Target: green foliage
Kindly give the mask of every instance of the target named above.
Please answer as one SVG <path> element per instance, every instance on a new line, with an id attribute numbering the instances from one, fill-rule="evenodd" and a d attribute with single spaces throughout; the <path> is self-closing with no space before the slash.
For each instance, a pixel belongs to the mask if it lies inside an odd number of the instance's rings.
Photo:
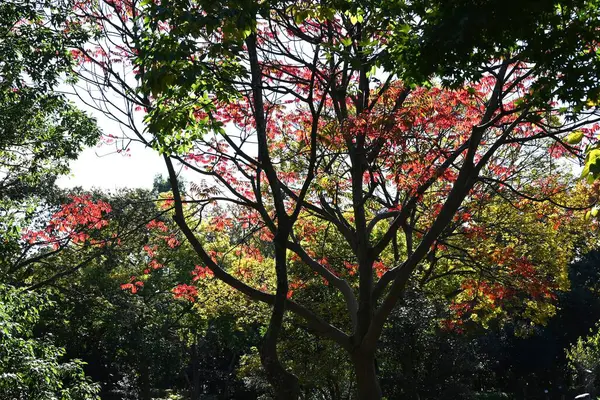
<path id="1" fill-rule="evenodd" d="M 68 47 L 87 38 L 84 32 L 76 26 L 65 26 L 65 15 L 58 12 L 51 1 L 18 1 L 8 0 L 0 3 L 0 96 L 0 157 L 3 161 L 0 167 L 0 200 L 23 189 L 18 186 L 35 184 L 52 178 L 67 171 L 69 161 L 75 159 L 84 146 L 93 145 L 99 136 L 95 121 L 77 109 L 62 96 L 51 92 L 70 69 L 72 62 Z"/>
<path id="2" fill-rule="evenodd" d="M 600 177 L 600 150 L 597 146 L 593 146 L 587 151 L 584 166 L 581 177 L 586 178 L 589 183 L 591 183 L 599 177 Z"/>
<path id="3" fill-rule="evenodd" d="M 455 399 L 469 399 L 473 392 L 473 381 L 479 381 L 482 386 L 492 364 L 480 347 L 476 339 L 477 335 L 459 334 L 441 329 L 438 321 L 445 313 L 442 299 L 426 296 L 412 288 L 407 291 L 402 302 L 392 314 L 388 328 L 383 337 L 378 359 L 381 370 L 381 379 L 383 388 L 390 398 Z"/>
<path id="4" fill-rule="evenodd" d="M 255 28 L 256 3 L 243 0 L 225 0 L 221 1 L 201 1 L 189 2 L 171 1 L 167 6 L 150 1 L 142 2 L 143 19 L 138 56 L 135 61 L 138 71 L 136 77 L 140 82 L 140 90 L 147 99 L 152 99 L 154 105 L 149 109 L 145 120 L 149 131 L 155 135 L 154 147 L 162 153 L 184 153 L 189 151 L 193 142 L 209 131 L 222 131 L 223 127 L 210 114 L 215 111 L 215 104 L 239 96 L 234 84 L 235 79 L 244 73 L 239 56 L 244 40 Z M 198 51 L 198 38 L 212 43 Z M 222 32 L 223 40 L 215 40 L 216 31 Z M 172 27 L 168 33 L 163 28 L 166 24 Z"/>
<path id="5" fill-rule="evenodd" d="M 582 131 L 575 131 L 570 134 L 566 138 L 565 142 L 572 145 L 579 144 L 582 140 L 584 137 L 584 135 Z"/>
<path id="6" fill-rule="evenodd" d="M 59 175 L 68 172 L 69 162 L 75 159 L 84 147 L 93 145 L 100 135 L 94 120 L 89 117 L 59 96 L 53 95 L 41 95 L 31 88 L 23 88 L 16 91 L 8 90 L 0 91 L 0 157 L 3 161 L 1 169 L 0 191 L 2 200 L 9 198 L 18 199 L 28 194 L 28 188 L 38 184 L 42 181 L 49 183 Z"/>
<path id="7" fill-rule="evenodd" d="M 47 197 L 57 176 L 68 172 L 69 162 L 75 160 L 84 147 L 93 145 L 99 139 L 99 131 L 94 120 L 78 109 L 63 96 L 52 91 L 65 76 L 73 61 L 67 50 L 70 45 L 85 39 L 86 35 L 76 26 L 66 28 L 63 14 L 57 13 L 52 1 L 17 1 L 9 0 L 0 2 L 0 229 L 3 233 L 0 243 L 0 266 L 13 252 L 17 252 L 21 228 L 27 224 L 42 197 Z"/>
<path id="8" fill-rule="evenodd" d="M 0 397 L 7 399 L 49 400 L 53 399 L 70 400 L 88 400 L 97 399 L 98 386 L 90 381 L 83 372 L 83 363 L 78 360 L 63 361 L 64 349 L 55 346 L 49 337 L 35 337 L 34 329 L 40 318 L 40 311 L 51 305 L 44 296 L 28 292 L 24 292 L 10 286 L 0 285 Z"/>
<path id="9" fill-rule="evenodd" d="M 390 22 L 394 30 L 394 37 L 390 39 L 390 59 L 395 66 L 416 82 L 427 81 L 434 74 L 441 77 L 447 84 L 459 84 L 466 80 L 477 79 L 485 69 L 480 68 L 490 60 L 516 56 L 522 61 L 534 64 L 542 78 L 535 86 L 533 96 L 546 99 L 555 95 L 565 101 L 582 106 L 591 100 L 596 100 L 599 94 L 600 58 L 592 45 L 596 40 L 599 23 L 600 5 L 597 0 L 553 1 L 524 1 L 514 0 L 499 2 L 491 0 L 475 2 L 463 0 L 445 1 L 425 1 L 407 2 L 401 0 L 381 2 L 381 16 L 399 15 L 395 22 Z"/>
<path id="10" fill-rule="evenodd" d="M 578 384 L 577 386 L 588 392 L 597 393 L 598 381 L 600 374 L 600 322 L 594 329 L 590 329 L 590 334 L 586 337 L 581 337 L 567 349 L 567 358 L 575 379 Z"/>
<path id="11" fill-rule="evenodd" d="M 41 92 L 46 92 L 57 86 L 63 78 L 62 74 L 68 70 L 72 61 L 68 52 L 69 47 L 86 39 L 88 34 L 76 25 L 65 26 L 67 14 L 56 8 L 59 3 L 53 0 L 5 0 L 0 5 L 0 75 L 2 79 L 0 83 L 0 90 L 19 89 L 26 87 L 33 87 Z M 74 7 L 74 2 L 70 0 L 64 0 L 60 4 L 65 7 Z"/>

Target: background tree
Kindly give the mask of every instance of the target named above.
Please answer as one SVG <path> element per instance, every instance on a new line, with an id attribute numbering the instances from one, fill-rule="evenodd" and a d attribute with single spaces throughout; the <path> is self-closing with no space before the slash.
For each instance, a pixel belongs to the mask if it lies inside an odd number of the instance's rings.
<path id="1" fill-rule="evenodd" d="M 0 148 L 2 159 L 2 180 L 0 184 L 2 199 L 27 194 L 26 186 L 32 189 L 39 182 L 51 183 L 56 176 L 67 172 L 69 161 L 75 159 L 83 147 L 94 145 L 100 136 L 94 120 L 68 102 L 65 97 L 53 91 L 70 70 L 72 59 L 68 49 L 87 38 L 83 31 L 75 28 L 58 32 L 54 31 L 64 26 L 66 16 L 60 15 L 50 2 L 28 1 L 6 1 L 0 7 L 0 17 L 2 21 L 0 36 L 0 103 L 2 118 L 0 122 L 1 135 Z"/>
<path id="2" fill-rule="evenodd" d="M 58 176 L 68 171 L 68 163 L 75 158 L 84 147 L 92 145 L 99 139 L 99 133 L 95 121 L 76 108 L 61 95 L 53 91 L 70 70 L 71 58 L 67 49 L 85 38 L 80 30 L 59 32 L 54 30 L 64 22 L 64 16 L 52 13 L 52 2 L 26 1 L 7 1 L 0 4 L 0 229 L 0 259 L 1 293 L 0 318 L 2 326 L 0 371 L 2 376 L 0 390 L 3 398 L 20 399 L 45 399 L 58 397 L 68 399 L 95 399 L 99 388 L 84 375 L 82 361 L 65 359 L 65 350 L 57 346 L 52 337 L 38 332 L 39 312 L 53 307 L 45 292 L 38 294 L 21 290 L 27 284 L 18 277 L 23 271 L 12 270 L 15 265 L 28 268 L 23 256 L 31 254 L 30 249 L 23 245 L 21 230 L 26 228 L 44 213 L 45 201 L 51 203 L 56 200 L 54 182 Z M 38 261 L 45 256 L 38 254 Z"/>
<path id="3" fill-rule="evenodd" d="M 69 162 L 77 157 L 81 150 L 96 143 L 100 135 L 94 120 L 68 102 L 65 97 L 54 91 L 70 70 L 72 60 L 68 49 L 87 37 L 78 29 L 56 31 L 65 21 L 65 15 L 58 14 L 51 1 L 5 1 L 0 6 L 0 156 L 0 228 L 3 233 L 3 239 L 0 243 L 0 265 L 4 273 L 11 257 L 19 251 L 20 230 L 34 219 L 37 206 L 44 197 L 52 198 L 53 183 L 58 176 L 67 172 Z"/>
<path id="4" fill-rule="evenodd" d="M 33 334 L 40 317 L 40 311 L 52 305 L 45 296 L 22 291 L 3 284 L 0 288 L 0 322 L 1 326 L 0 345 L 0 392 L 5 399 L 44 399 L 55 398 L 79 400 L 97 399 L 98 387 L 85 376 L 82 362 L 78 360 L 63 361 L 64 350 L 52 343 L 51 337 L 40 337 Z"/>

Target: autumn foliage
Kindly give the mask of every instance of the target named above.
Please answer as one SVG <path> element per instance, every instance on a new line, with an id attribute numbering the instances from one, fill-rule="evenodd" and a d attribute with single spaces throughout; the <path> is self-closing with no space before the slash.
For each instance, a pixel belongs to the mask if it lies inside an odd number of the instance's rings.
<path id="1" fill-rule="evenodd" d="M 44 230 L 28 231 L 23 234 L 23 240 L 33 245 L 46 245 L 51 247 L 56 250 L 71 243 L 77 245 L 83 245 L 102 246 L 106 240 L 94 237 L 94 233 L 99 231 L 109 224 L 107 216 L 111 211 L 111 206 L 106 202 L 101 200 L 95 201 L 88 195 L 71 195 L 69 203 L 63 204 L 60 210 L 54 213 L 50 218 Z"/>

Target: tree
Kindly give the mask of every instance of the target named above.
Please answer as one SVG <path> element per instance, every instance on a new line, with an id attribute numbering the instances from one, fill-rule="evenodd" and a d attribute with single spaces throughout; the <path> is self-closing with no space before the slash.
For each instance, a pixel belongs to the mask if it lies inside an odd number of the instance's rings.
<path id="1" fill-rule="evenodd" d="M 0 392 L 5 399 L 43 399 L 56 398 L 78 400 L 86 400 L 97 399 L 98 386 L 90 381 L 83 372 L 83 363 L 78 360 L 64 362 L 62 359 L 65 353 L 63 348 L 57 347 L 53 344 L 51 338 L 34 336 L 34 329 L 39 320 L 39 314 L 42 309 L 51 305 L 45 296 L 19 290 L 3 284 L 0 288 L 1 301 L 0 306 Z"/>
<path id="2" fill-rule="evenodd" d="M 300 318 L 312 332 L 330 340 L 346 351 L 354 367 L 359 399 L 381 399 L 375 360 L 378 341 L 389 317 L 411 279 L 425 269 L 432 252 L 444 245 L 443 238 L 457 231 L 465 237 L 479 222 L 472 211 L 489 199 L 490 193 L 542 204 L 558 204 L 578 211 L 594 204 L 595 191 L 578 202 L 570 202 L 561 194 L 574 192 L 557 179 L 539 180 L 527 172 L 542 166 L 552 175 L 560 173 L 561 156 L 581 153 L 571 134 L 577 130 L 591 137 L 598 129 L 594 107 L 579 107 L 578 99 L 560 106 L 554 100 L 580 83 L 553 79 L 565 71 L 562 64 L 550 67 L 512 46 L 503 46 L 468 60 L 476 67 L 466 83 L 451 91 L 433 83 L 422 87 L 411 84 L 411 75 L 403 76 L 402 58 L 390 58 L 390 50 L 399 51 L 402 33 L 420 39 L 420 4 L 399 3 L 402 19 L 394 19 L 389 7 L 371 3 L 213 2 L 156 2 L 112 1 L 78 4 L 69 24 L 85 23 L 98 29 L 95 41 L 73 50 L 80 76 L 100 91 L 96 107 L 132 130 L 131 138 L 159 150 L 164 156 L 172 189 L 175 222 L 202 264 L 213 276 L 247 297 L 273 306 L 270 321 L 260 350 L 261 360 L 278 398 L 297 399 L 299 391 L 297 378 L 282 366 L 277 350 L 286 310 Z M 232 273 L 223 261 L 225 254 L 208 250 L 213 240 L 198 230 L 208 212 L 226 213 L 232 203 L 236 209 L 211 221 L 223 227 L 230 218 L 242 219 L 244 235 L 263 242 L 260 257 L 270 256 L 277 283 L 274 294 Z M 503 262 L 510 266 L 507 276 L 484 288 L 478 284 L 460 292 L 498 297 L 508 284 L 530 295 L 548 294 L 558 285 L 524 253 L 500 253 Z M 292 259 L 327 283 L 343 300 L 347 314 L 338 322 L 324 319 L 314 309 L 290 298 Z M 335 234 L 346 259 L 338 260 L 358 279 L 356 290 L 331 262 L 320 255 L 310 235 L 311 219 Z M 177 166 L 184 166 L 203 179 L 183 194 L 179 188 Z M 559 12 L 560 17 L 574 24 L 586 15 Z M 514 43 L 528 43 L 530 31 L 509 37 Z M 136 124 L 135 111 L 145 112 L 145 128 Z M 111 95 L 122 96 L 126 108 L 116 108 Z M 535 271 L 542 271 L 537 285 L 527 285 Z M 538 219 L 552 219 L 541 206 Z"/>
<path id="3" fill-rule="evenodd" d="M 0 390 L 3 398 L 20 399 L 43 399 L 60 397 L 66 399 L 95 399 L 99 388 L 85 376 L 81 360 L 64 360 L 65 351 L 48 336 L 36 334 L 40 311 L 52 307 L 45 293 L 33 293 L 22 290 L 24 282 L 15 279 L 19 274 L 12 267 L 24 267 L 28 264 L 19 256 L 29 254 L 30 248 L 22 248 L 21 231 L 33 223 L 42 211 L 44 199 L 50 202 L 54 199 L 54 179 L 68 171 L 68 164 L 86 146 L 94 144 L 100 136 L 95 121 L 76 108 L 61 95 L 52 92 L 70 69 L 71 58 L 67 48 L 84 39 L 81 31 L 55 32 L 48 22 L 59 25 L 64 19 L 58 14 L 49 14 L 51 3 L 43 1 L 7 1 L 0 4 L 0 226 L 3 235 L 0 241 L 0 269 L 2 277 L 0 284 L 1 355 L 0 366 L 1 375 Z M 44 257 L 38 254 L 37 261 Z"/>
<path id="4" fill-rule="evenodd" d="M 99 139 L 99 132 L 94 120 L 68 102 L 65 97 L 52 91 L 69 72 L 72 60 L 68 49 L 87 38 L 82 31 L 75 29 L 57 33 L 53 29 L 65 22 L 65 17 L 57 14 L 50 1 L 5 1 L 0 7 L 1 30 L 0 35 L 0 69 L 2 73 L 0 83 L 1 138 L 0 149 L 2 178 L 0 186 L 3 201 L 12 197 L 21 197 L 36 184 L 44 180 L 49 183 L 59 175 L 68 171 L 68 161 L 75 159 L 83 147 L 93 145 Z M 54 25 L 48 26 L 49 19 Z"/>
<path id="5" fill-rule="evenodd" d="M 21 230 L 31 223 L 42 208 L 43 198 L 52 202 L 55 191 L 53 185 L 57 177 L 68 172 L 69 161 L 76 159 L 82 148 L 95 144 L 101 135 L 94 120 L 78 109 L 63 96 L 53 91 L 59 84 L 68 75 L 72 61 L 68 48 L 86 38 L 81 30 L 75 29 L 57 32 L 53 29 L 64 23 L 64 17 L 51 10 L 52 1 L 9 1 L 0 3 L 0 229 L 4 233 L 0 245 L 0 266 L 4 275 L 8 272 L 10 259 L 19 252 Z"/>
<path id="6" fill-rule="evenodd" d="M 600 61 L 594 49 L 597 43 L 595 32 L 600 24 L 598 2 L 593 0 L 504 2 L 485 1 L 477 2 L 455 0 L 449 1 L 418 1 L 407 7 L 402 1 L 384 2 L 382 14 L 401 14 L 400 21 L 395 25 L 390 40 L 389 62 L 405 71 L 416 82 L 427 81 L 433 73 L 451 85 L 460 85 L 467 80 L 478 79 L 484 70 L 480 67 L 489 60 L 502 58 L 511 53 L 517 59 L 530 64 L 536 79 L 533 91 L 528 95 L 547 102 L 555 96 L 568 103 L 577 105 L 577 109 L 594 108 L 600 92 L 598 76 Z"/>
<path id="7" fill-rule="evenodd" d="M 598 363 L 600 346 L 597 332 L 590 330 L 590 335 L 585 338 L 581 337 L 567 349 L 567 354 L 576 382 L 577 388 L 588 393 L 593 396 L 597 394 L 597 389 L 598 371 L 600 366 Z"/>

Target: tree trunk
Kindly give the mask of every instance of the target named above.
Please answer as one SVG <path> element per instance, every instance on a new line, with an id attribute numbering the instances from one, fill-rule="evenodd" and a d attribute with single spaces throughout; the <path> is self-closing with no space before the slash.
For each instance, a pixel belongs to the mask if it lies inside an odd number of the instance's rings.
<path id="1" fill-rule="evenodd" d="M 268 342 L 262 346 L 260 352 L 262 364 L 267 374 L 267 378 L 275 393 L 275 400 L 295 400 L 299 399 L 300 393 L 300 389 L 298 379 L 295 375 L 287 371 L 281 364 L 271 345 Z"/>
<path id="2" fill-rule="evenodd" d="M 295 400 L 299 399 L 300 393 L 300 388 L 298 378 L 292 373 L 286 370 L 279 360 L 277 352 L 277 343 L 281 332 L 288 290 L 287 271 L 286 249 L 287 238 L 290 232 L 289 227 L 281 227 L 284 223 L 280 220 L 280 227 L 274 238 L 275 250 L 275 265 L 277 280 L 277 288 L 270 321 L 260 352 L 261 360 L 263 366 L 267 374 L 267 377 L 275 392 L 275 398 L 278 400 Z"/>
<path id="3" fill-rule="evenodd" d="M 352 360 L 356 376 L 357 390 L 357 400 L 379 400 L 382 398 L 382 394 L 377 375 L 375 365 L 375 361 L 374 356 L 371 356 L 359 353 L 352 356 Z"/>

